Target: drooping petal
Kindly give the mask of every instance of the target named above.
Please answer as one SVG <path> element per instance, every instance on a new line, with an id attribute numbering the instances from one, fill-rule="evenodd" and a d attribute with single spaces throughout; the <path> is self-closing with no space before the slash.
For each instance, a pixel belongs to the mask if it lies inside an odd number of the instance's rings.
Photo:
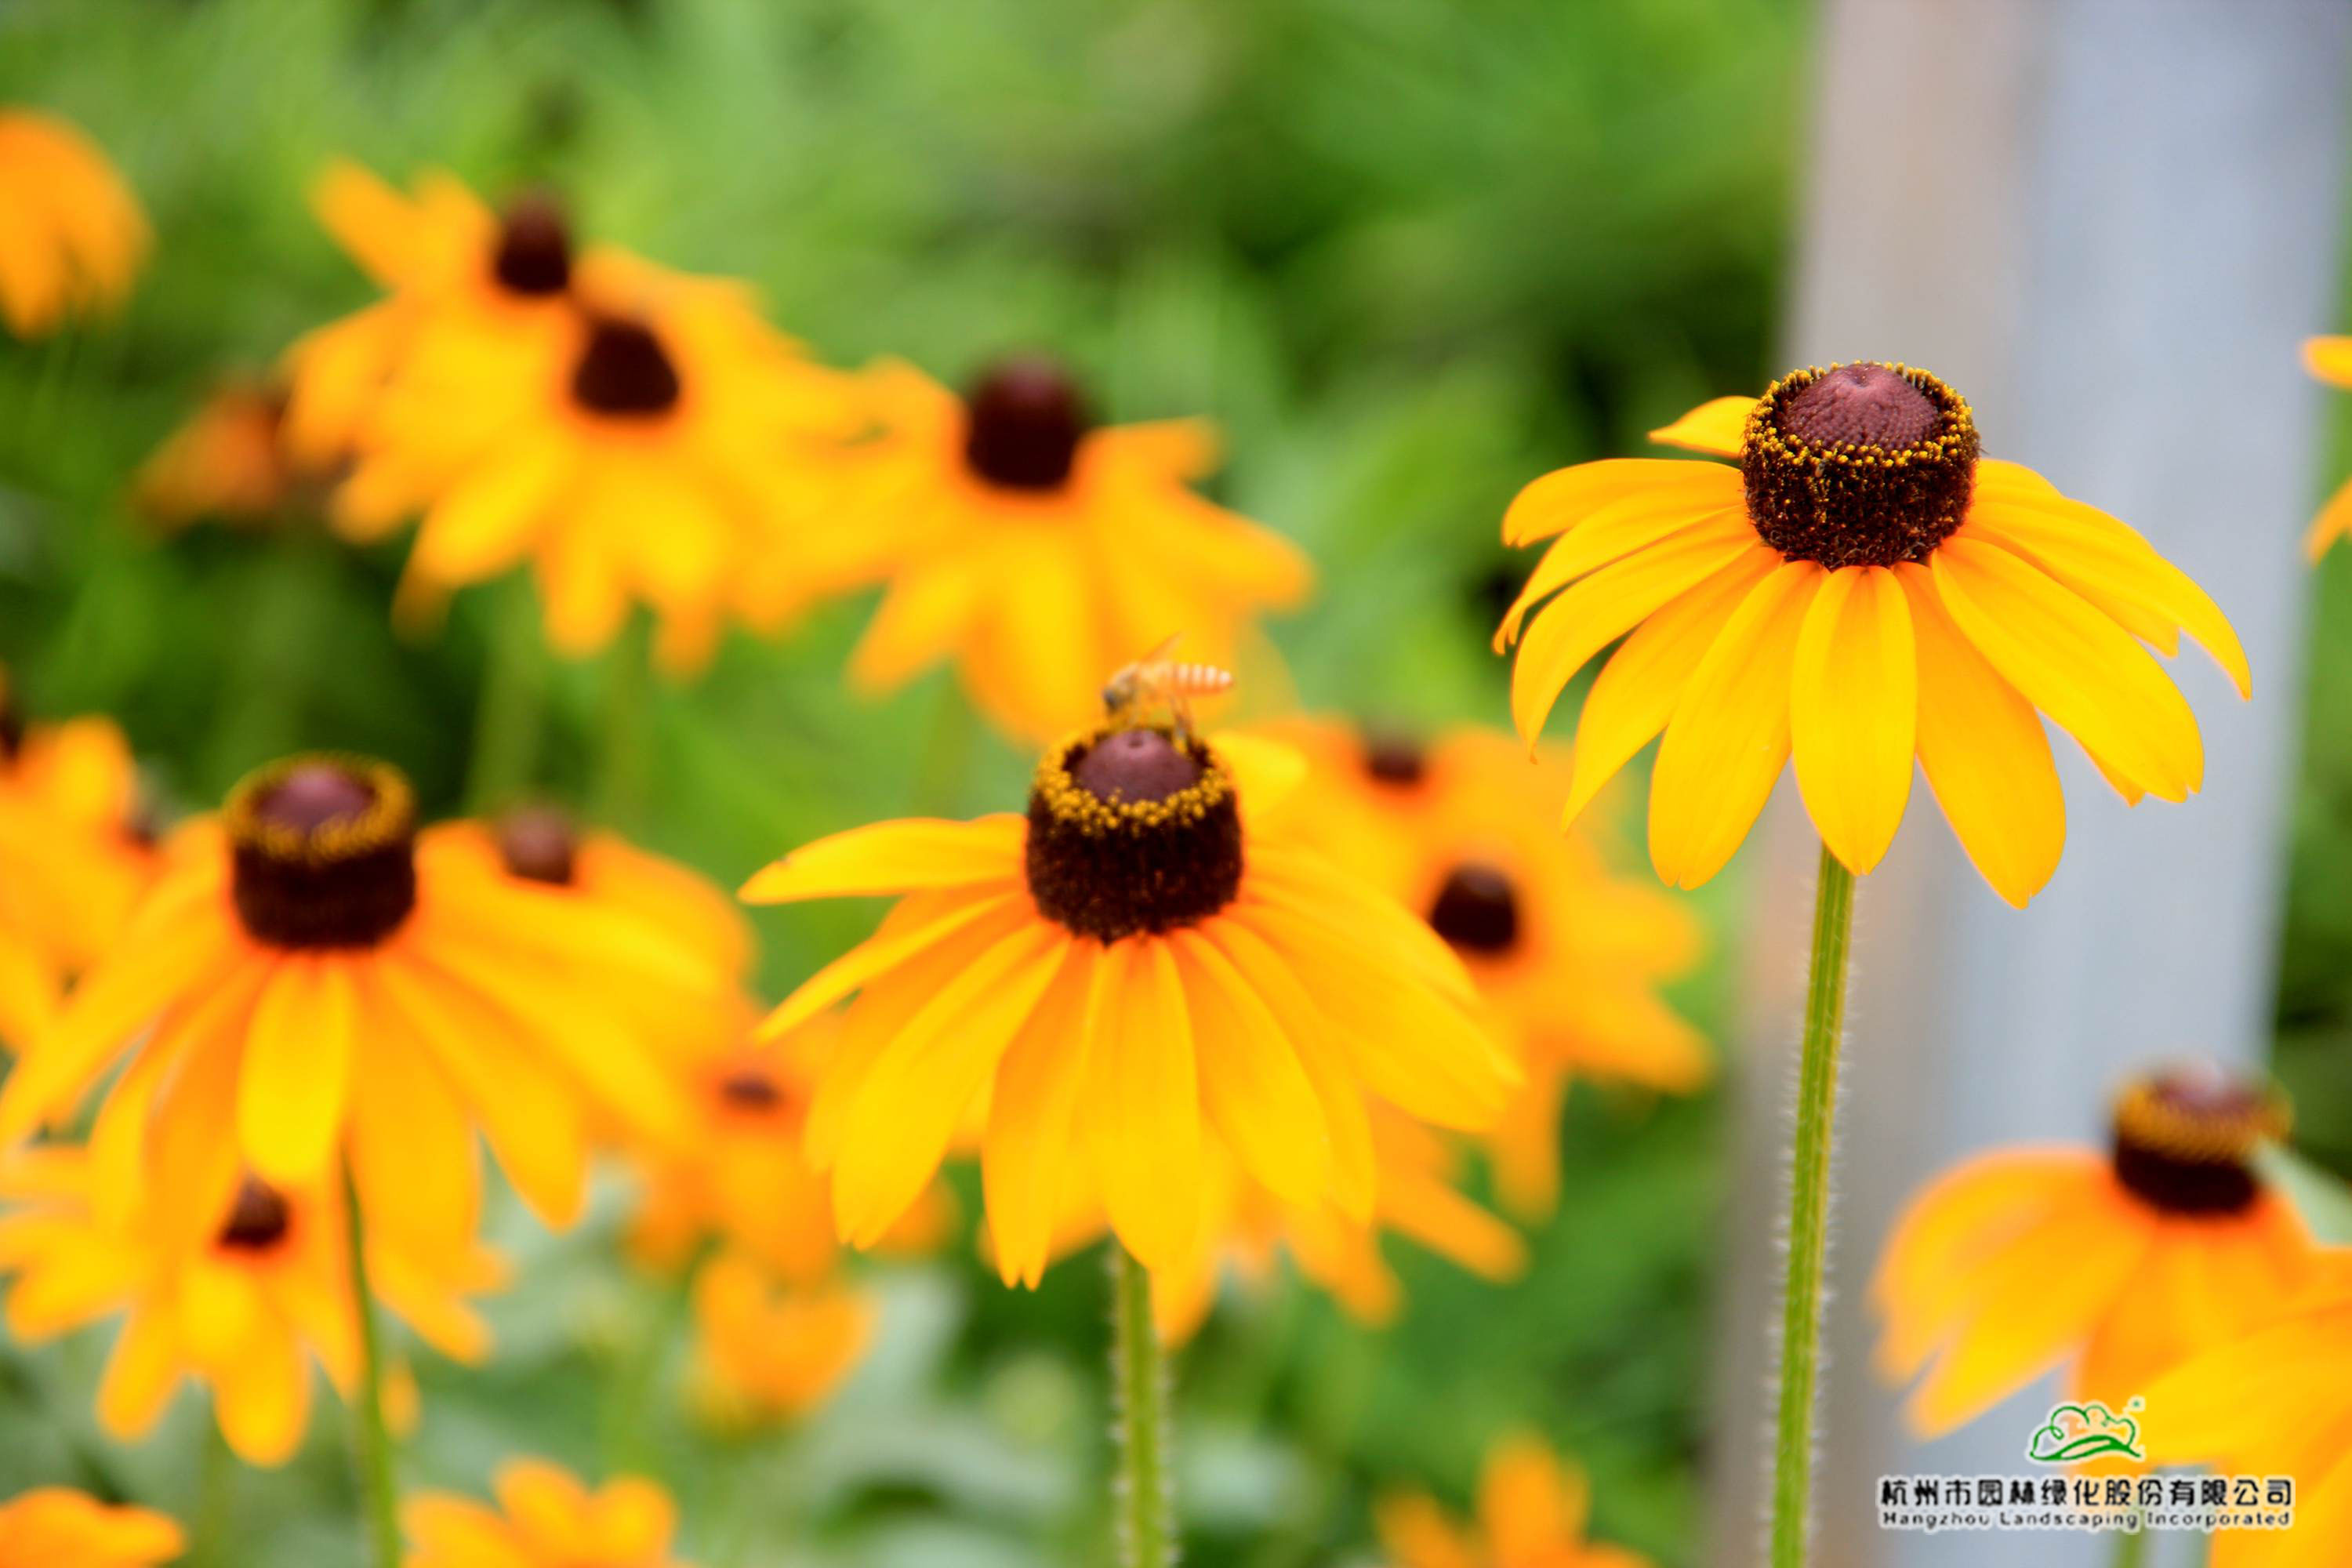
<path id="1" fill-rule="evenodd" d="M 1112 944 L 1098 961 L 1103 989 L 1089 1052 L 1084 1113 L 1088 1143 L 1109 1220 L 1121 1244 L 1146 1267 L 1174 1266 L 1183 1259 L 1201 1225 L 1201 1111 L 1192 1027 L 1176 964 L 1162 941 L 1138 936 Z"/>
<path id="2" fill-rule="evenodd" d="M 746 902 L 767 903 L 840 897 L 896 894 L 924 889 L 969 886 L 1017 878 L 1026 837 L 1026 821 L 1017 815 L 1001 814 L 969 822 L 917 819 L 886 822 L 830 836 L 795 850 L 754 875 L 740 891 Z"/>
<path id="3" fill-rule="evenodd" d="M 1006 1284 L 1037 1285 L 1050 1259 L 1074 1136 L 1073 1119 L 1085 1081 L 1097 999 L 1097 944 L 1073 942 L 1065 963 L 999 1064 L 982 1152 L 984 1197 L 996 1262 Z"/>
<path id="4" fill-rule="evenodd" d="M 759 1031 L 761 1039 L 777 1039 L 958 933 L 982 922 L 995 923 L 1023 913 L 1024 894 L 1012 893 L 1002 896 L 989 894 L 920 907 L 929 918 L 890 924 L 810 977 L 763 1021 Z"/>
<path id="5" fill-rule="evenodd" d="M 1940 545 L 1929 560 L 1934 580 L 1951 619 L 2006 681 L 2074 736 L 2103 763 L 2152 795 L 2178 803 L 2200 787 L 2203 766 L 2201 741 L 2189 706 L 2151 657 L 2124 628 L 2028 562 L 1991 543 L 1958 535 Z"/>
<path id="6" fill-rule="evenodd" d="M 1885 568 L 1864 566 L 1831 572 L 1815 595 L 1799 634 L 1791 673 L 1789 719 L 1795 770 L 1803 798 L 1824 843 L 1851 871 L 1864 875 L 1878 865 L 1900 826 L 1911 785 L 1919 700 L 1917 668 L 1909 610 L 1899 581 Z"/>
<path id="7" fill-rule="evenodd" d="M 2314 561 L 2320 559 L 2336 541 L 2352 532 L 2352 479 L 2348 479 L 2333 492 L 2305 534 L 2306 554 Z"/>
<path id="8" fill-rule="evenodd" d="M 1726 478 L 1717 493 L 1697 500 L 1680 489 L 1633 495 L 1603 507 L 1549 546 L 1501 623 L 1498 637 L 1506 643 L 1516 640 L 1525 617 L 1538 604 L 1577 579 L 1625 556 L 1702 525 L 1724 526 L 1725 520 L 1747 527 L 1744 502 L 1736 469 L 1717 468 Z"/>
<path id="9" fill-rule="evenodd" d="M 1734 395 L 1715 398 L 1696 407 L 1669 425 L 1647 433 L 1650 440 L 1735 460 L 1742 457 L 1747 422 L 1759 400 L 1752 396 Z"/>
<path id="10" fill-rule="evenodd" d="M 1653 775 L 1648 840 L 1654 868 L 1669 886 L 1696 888 L 1712 877 L 1738 847 L 1770 793 L 1790 752 L 1790 697 L 1795 647 L 1811 601 L 1827 574 L 1811 562 L 1789 562 L 1762 580 L 1733 613 L 1688 682 L 1661 745 Z"/>
<path id="11" fill-rule="evenodd" d="M 1670 458 L 1610 458 L 1580 464 L 1550 472 L 1524 486 L 1509 506 L 1503 523 L 1503 539 L 1507 544 L 1522 545 L 1573 528 L 1600 508 L 1629 496 L 1680 489 L 1697 497 L 1718 492 L 1726 470 L 1716 465 L 1703 465 Z"/>
<path id="12" fill-rule="evenodd" d="M 2033 707 L 1990 666 L 1948 615 L 1927 567 L 1906 563 L 1894 569 L 1909 600 L 1918 666 L 1918 757 L 1937 800 L 1974 866 L 2000 897 L 2020 909 L 2048 882 L 2059 862 L 2065 837 L 2064 798 L 2041 719 Z"/>
<path id="13" fill-rule="evenodd" d="M 326 1170 L 342 1128 L 358 1024 L 352 973 L 338 958 L 305 956 L 283 958 L 255 1007 L 239 1078 L 236 1134 L 247 1161 L 263 1179 L 282 1185 L 301 1184 Z"/>
<path id="14" fill-rule="evenodd" d="M 1276 1020 L 1222 952 L 1195 931 L 1179 930 L 1166 939 L 1181 980 L 1192 1028 L 1202 1107 L 1213 1126 L 1256 1180 L 1278 1196 L 1304 1205 L 1321 1202 L 1331 1177 L 1329 1140 L 1318 1096 Z"/>

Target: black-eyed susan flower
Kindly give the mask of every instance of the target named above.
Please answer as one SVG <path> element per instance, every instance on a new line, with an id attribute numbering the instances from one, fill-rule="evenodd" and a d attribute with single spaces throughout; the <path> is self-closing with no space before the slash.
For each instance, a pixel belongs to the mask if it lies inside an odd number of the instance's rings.
<path id="1" fill-rule="evenodd" d="M 1251 1178 L 1229 1157 L 1204 1153 L 1201 1223 L 1188 1255 L 1152 1272 L 1152 1308 L 1159 1332 L 1171 1344 L 1188 1341 L 1213 1308 L 1221 1278 L 1229 1273 L 1253 1283 L 1265 1281 L 1286 1254 L 1306 1279 L 1328 1293 L 1357 1320 L 1377 1328 L 1392 1321 L 1403 1305 L 1402 1284 L 1383 1256 L 1382 1237 L 1396 1236 L 1491 1281 L 1514 1279 L 1526 1266 L 1526 1247 L 1516 1231 L 1459 1191 L 1462 1160 L 1450 1142 L 1385 1104 L 1369 1106 L 1375 1196 L 1370 1219 L 1353 1217 L 1330 1200 L 1314 1205 L 1286 1202 Z"/>
<path id="2" fill-rule="evenodd" d="M 1037 767 L 1026 816 L 886 823 L 819 840 L 771 865 L 743 889 L 754 903 L 874 894 L 901 899 L 875 936 L 804 983 L 764 1026 L 783 1035 L 855 994 L 809 1113 L 808 1152 L 831 1178 L 838 1229 L 858 1247 L 877 1242 L 926 1187 L 965 1116 L 985 1104 L 982 1162 L 988 1224 L 1005 1279 L 1034 1283 L 1050 1259 L 1057 1218 L 1078 1198 L 1097 1195 L 1122 1246 L 1147 1266 L 1181 1267 L 1199 1236 L 1204 1162 L 1216 1148 L 1268 1189 L 1301 1205 L 1331 1202 L 1360 1221 L 1373 1213 L 1375 1184 L 1368 1096 L 1438 1124 L 1478 1127 L 1500 1112 L 1514 1074 L 1507 1058 L 1470 1016 L 1475 996 L 1456 958 L 1405 910 L 1290 842 L 1268 824 L 1297 759 L 1231 736 L 1212 742 L 1155 727 L 1083 732 L 1052 748 Z"/>
<path id="3" fill-rule="evenodd" d="M 297 491 L 302 478 L 288 453 L 282 434 L 287 402 L 281 387 L 233 379 L 212 388 L 189 417 L 143 462 L 134 480 L 133 500 L 142 514 L 163 528 L 174 529 L 205 519 L 242 525 L 263 524 L 279 516 Z"/>
<path id="4" fill-rule="evenodd" d="M 1580 829 L 1559 830 L 1557 803 L 1571 778 L 1565 752 L 1541 747 L 1534 768 L 1506 733 L 1465 726 L 1423 744 L 1402 735 L 1364 736 L 1343 723 L 1304 720 L 1276 730 L 1311 759 L 1320 806 L 1298 826 L 1334 859 L 1362 870 L 1429 921 L 1462 959 L 1480 990 L 1482 1018 L 1521 1064 L 1526 1078 L 1502 1121 L 1486 1135 L 1501 1195 L 1521 1215 L 1549 1213 L 1559 1188 L 1559 1116 L 1569 1082 L 1577 1076 L 1672 1093 L 1693 1091 L 1708 1079 L 1712 1066 L 1700 1034 L 1658 998 L 1658 987 L 1690 972 L 1702 951 L 1698 923 L 1674 898 L 1612 872 L 1599 845 Z"/>
<path id="5" fill-rule="evenodd" d="M 758 1426 L 799 1418 L 827 1400 L 856 1368 L 872 1342 L 879 1305 L 870 1293 L 840 1279 L 796 1284 L 779 1279 L 741 1254 L 721 1253 L 701 1268 L 693 1284 L 694 1349 L 693 1397 L 702 1416 L 722 1429 Z"/>
<path id="6" fill-rule="evenodd" d="M 402 1525 L 411 1547 L 404 1568 L 688 1568 L 669 1554 L 677 1523 L 675 1505 L 658 1484 L 638 1477 L 619 1477 L 592 1492 L 571 1474 L 543 1460 L 515 1459 L 499 1466 L 493 1481 L 496 1508 L 452 1494 L 430 1492 L 410 1498 L 402 1510 Z"/>
<path id="7" fill-rule="evenodd" d="M 107 1212 L 108 1169 L 136 1159 L 124 1143 L 137 1134 L 120 1121 L 101 1122 L 90 1149 L 45 1144 L 0 1158 L 0 1273 L 14 1276 L 4 1310 L 10 1333 L 30 1342 L 119 1313 L 124 1318 L 97 1395 L 100 1424 L 113 1436 L 132 1439 L 152 1431 L 184 1377 L 207 1384 L 222 1435 L 243 1459 L 273 1466 L 292 1455 L 308 1427 L 313 1361 L 339 1391 L 351 1390 L 361 1363 L 357 1305 L 350 1290 L 347 1234 L 330 1184 L 277 1187 L 239 1170 L 233 1145 L 209 1124 L 188 1121 L 153 1131 L 184 1151 L 170 1163 L 192 1176 L 190 1186 L 141 1188 L 121 1213 Z M 488 1353 L 488 1332 L 465 1299 L 504 1283 L 504 1264 L 474 1241 L 468 1215 L 448 1213 L 373 1226 L 365 1246 L 376 1298 L 443 1353 L 471 1362 Z M 226 1121 L 226 1098 L 215 1092 L 205 1108 Z M 416 1181 L 444 1184 L 446 1173 L 419 1170 Z"/>
<path id="8" fill-rule="evenodd" d="M 417 830 L 413 795 L 397 769 L 362 758 L 311 755 L 263 767 L 233 790 L 222 816 L 184 827 L 166 849 L 167 868 L 108 954 L 83 978 L 63 1016 L 0 1089 L 0 1142 L 12 1142 L 73 1107 L 119 1061 L 99 1117 L 154 1129 L 125 1145 L 142 1156 L 104 1172 L 121 1185 L 100 1196 L 119 1212 L 142 1183 L 184 1190 L 198 1176 L 165 1156 L 190 1141 L 169 1134 L 199 1127 L 270 1184 L 298 1188 L 319 1179 L 346 1148 L 372 1218 L 427 1224 L 478 1203 L 477 1125 L 527 1202 L 551 1222 L 568 1222 L 581 1205 L 591 1110 L 651 1138 L 678 1133 L 684 1116 L 674 1086 L 627 1020 L 708 984 L 708 963 L 644 921 L 509 874 L 479 853 L 469 829 Z"/>
<path id="9" fill-rule="evenodd" d="M 19 339 L 43 335 L 68 319 L 111 311 L 126 296 L 151 242 L 147 222 L 131 193 L 98 147 L 80 130 L 52 115 L 19 107 L 0 108 L 0 316 Z"/>
<path id="10" fill-rule="evenodd" d="M 1155 637 L 1181 630 L 1188 658 L 1230 665 L 1242 634 L 1258 614 L 1300 603 L 1313 580 L 1304 555 L 1278 535 L 1199 496 L 1189 487 L 1213 468 L 1216 448 L 1207 427 L 1192 420 L 1097 427 L 1076 381 L 1051 360 L 1024 356 L 990 368 L 961 398 L 903 364 L 869 373 L 883 435 L 855 448 L 840 498 L 839 542 L 865 552 L 864 572 L 888 584 L 880 607 L 851 660 L 852 680 L 871 690 L 891 690 L 924 668 L 950 659 L 971 697 L 1004 731 L 1040 743 L 1081 723 L 1097 709 L 1100 679 Z"/>
<path id="11" fill-rule="evenodd" d="M 1503 527 L 1510 543 L 1556 537 L 1500 627 L 1497 649 L 1517 643 L 1512 700 L 1517 730 L 1532 743 L 1570 678 L 1605 647 L 1624 638 L 1596 678 L 1579 721 L 1570 816 L 1645 744 L 1663 733 L 1650 790 L 1649 848 L 1660 877 L 1682 888 L 1707 881 L 1736 851 L 1790 756 L 1807 808 L 1831 853 L 1855 873 L 1876 866 L 1904 815 L 1916 758 L 1962 845 L 1997 893 L 2021 907 L 2049 879 L 2063 845 L 2063 804 L 2041 715 L 2071 732 L 2126 799 L 2182 800 L 2202 783 L 2203 750 L 2193 714 L 2147 648 L 2173 654 L 2186 631 L 2247 691 L 2251 679 L 2240 642 L 2210 598 L 2129 528 L 2014 463 L 1982 458 L 1969 404 L 1932 374 L 1899 365 L 1858 363 L 1790 373 L 1757 399 L 1718 398 L 1654 435 L 1658 440 L 1733 461 L 1737 466 L 1650 459 L 1590 462 L 1538 479 L 1515 500 Z"/>
<path id="12" fill-rule="evenodd" d="M 154 873 L 155 860 L 143 821 L 139 783 L 128 743 L 112 721 L 94 717 L 26 728 L 6 699 L 5 676 L 0 676 L 0 1046 L 23 1048 L 49 1026 L 65 985 L 109 950 Z"/>
<path id="13" fill-rule="evenodd" d="M 1646 1568 L 1647 1560 L 1629 1551 L 1587 1541 L 1591 1486 L 1579 1469 L 1560 1462 L 1539 1438 L 1525 1434 L 1503 1437 L 1489 1451 L 1480 1478 L 1475 1523 L 1457 1523 L 1435 1500 L 1422 1492 L 1401 1493 L 1384 1499 L 1376 1506 L 1376 1524 L 1390 1568 Z"/>
<path id="14" fill-rule="evenodd" d="M 2352 1376 L 2347 1373 L 2345 1346 L 2352 1341 L 2352 1267 L 2341 1252 L 2330 1255 L 2312 1286 L 2295 1296 L 2252 1304 L 2252 1323 L 2243 1333 L 2213 1342 L 2149 1385 L 2146 1440 L 2150 1459 L 2158 1465 L 2204 1464 L 2233 1476 L 2292 1478 L 2295 1487 L 2292 1528 L 2223 1530 L 2213 1534 L 2209 1568 L 2334 1568 L 2352 1533 Z"/>
<path id="15" fill-rule="evenodd" d="M 2305 366 L 2315 377 L 2336 387 L 2352 389 L 2352 336 L 2326 336 L 2311 339 L 2304 346 Z M 2314 560 L 2322 555 L 2336 539 L 2352 532 L 2352 479 L 2348 479 L 2332 494 L 2306 534 L 2306 548 Z"/>
<path id="16" fill-rule="evenodd" d="M 151 1568 L 177 1560 L 185 1549 L 185 1538 L 179 1526 L 166 1516 L 143 1508 L 108 1504 L 68 1488 L 51 1487 L 31 1489 L 0 1503 L 0 1568 Z"/>
<path id="17" fill-rule="evenodd" d="M 2285 1132 L 2285 1108 L 2273 1096 L 2204 1072 L 2179 1071 L 2133 1083 L 2117 1100 L 2112 1149 L 2021 1148 L 1978 1157 L 1948 1173 L 1917 1196 L 1890 1237 L 1869 1298 L 1884 1326 L 1876 1363 L 1891 1384 L 1926 1375 L 1907 1407 L 1914 1427 L 1931 1436 L 1959 1426 L 2062 1362 L 2071 1362 L 2070 1395 L 2122 1412 L 2177 1363 L 2239 1334 L 2311 1280 L 2323 1257 L 2287 1198 L 2266 1186 L 2251 1163 L 2261 1144 Z"/>

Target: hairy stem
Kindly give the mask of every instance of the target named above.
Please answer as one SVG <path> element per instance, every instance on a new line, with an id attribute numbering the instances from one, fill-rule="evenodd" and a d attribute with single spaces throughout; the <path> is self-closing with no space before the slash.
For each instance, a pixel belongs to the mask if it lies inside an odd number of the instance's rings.
<path id="1" fill-rule="evenodd" d="M 1171 1568 L 1176 1555 L 1171 1524 L 1172 1489 L 1170 1473 L 1169 1384 L 1166 1357 L 1152 1317 L 1150 1272 L 1116 1243 L 1111 1249 L 1115 1302 L 1112 1357 L 1115 1434 L 1119 1458 L 1114 1500 L 1120 1568 Z"/>
<path id="2" fill-rule="evenodd" d="M 1811 1483 L 1820 1362 L 1820 1329 L 1829 1227 L 1830 1177 L 1838 1067 L 1853 922 L 1853 878 L 1825 847 L 1820 859 L 1790 1180 L 1773 1494 L 1770 1562 L 1773 1568 L 1801 1568 L 1806 1560 L 1811 1520 Z"/>

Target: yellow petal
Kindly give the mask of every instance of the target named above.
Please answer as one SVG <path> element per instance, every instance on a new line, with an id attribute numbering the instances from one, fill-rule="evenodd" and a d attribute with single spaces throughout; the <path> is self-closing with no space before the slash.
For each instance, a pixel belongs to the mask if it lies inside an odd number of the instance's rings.
<path id="1" fill-rule="evenodd" d="M 1605 459 L 1577 465 L 1546 474 L 1523 488 L 1509 506 L 1503 525 L 1503 540 L 1508 544 L 1520 545 L 1573 528 L 1600 508 L 1632 495 L 1683 489 L 1698 496 L 1712 492 L 1722 484 L 1722 468 L 1674 459 Z"/>
<path id="2" fill-rule="evenodd" d="M 1172 956 L 1158 938 L 1134 937 L 1113 943 L 1099 959 L 1103 988 L 1089 1047 L 1085 1120 L 1090 1154 L 1101 1184 L 1105 1208 L 1121 1246 L 1149 1268 L 1178 1266 L 1185 1256 L 1201 1224 L 1202 1128 L 1193 1037 L 1183 989 Z"/>
<path id="3" fill-rule="evenodd" d="M 997 1265 L 1006 1284 L 1037 1285 L 1052 1255 L 1055 1226 L 1065 1201 L 1064 1184 L 1073 1134 L 1072 1121 L 1086 1076 L 1095 1001 L 1097 944 L 1073 942 L 1067 961 L 1014 1038 L 998 1068 L 982 1152 L 984 1199 Z"/>
<path id="4" fill-rule="evenodd" d="M 1790 700 L 1790 726 L 1795 769 L 1802 796 L 1825 845 L 1851 870 L 1864 875 L 1879 863 L 1900 825 L 1912 781 L 1918 689 L 1912 626 L 1903 590 L 1890 570 L 1857 566 L 1830 573 L 1806 615 L 1796 646 Z"/>
<path id="5" fill-rule="evenodd" d="M 1708 400 L 1665 426 L 1648 433 L 1652 441 L 1737 460 L 1743 453 L 1747 423 L 1759 400 L 1748 395 L 1731 395 Z"/>
<path id="6" fill-rule="evenodd" d="M 759 1033 L 761 1039 L 776 1039 L 801 1026 L 868 984 L 887 974 L 954 935 L 983 922 L 998 922 L 1024 912 L 1025 893 L 1004 897 L 984 896 L 939 905 L 922 907 L 928 917 L 918 921 L 894 921 L 806 980 L 761 1024 Z"/>
<path id="7" fill-rule="evenodd" d="M 2352 336 L 2323 335 L 2306 340 L 2303 346 L 2303 361 L 2311 375 L 2338 386 L 2352 388 Z"/>
<path id="8" fill-rule="evenodd" d="M 885 822 L 828 837 L 796 849 L 756 874 L 741 889 L 740 898 L 754 903 L 901 893 L 917 889 L 968 886 L 1017 877 L 1026 837 L 1026 821 L 1017 815 L 1001 814 L 969 822 L 920 819 Z"/>
<path id="9" fill-rule="evenodd" d="M 1790 695 L 1796 643 L 1815 592 L 1828 575 L 1814 563 L 1790 561 L 1761 581 L 1734 612 L 1692 676 L 1664 734 L 1653 774 L 1648 841 L 1654 868 L 1668 885 L 1692 889 L 1709 879 L 1738 847 L 1768 797 L 1790 752 Z"/>
<path id="10" fill-rule="evenodd" d="M 1922 768 L 1944 814 L 1975 867 L 2000 896 L 2020 909 L 2047 883 L 2059 863 L 2065 836 L 2064 801 L 2046 735 L 2036 710 L 1986 662 L 1947 614 L 1927 567 L 1906 563 L 1894 569 L 1909 599 L 1918 668 L 1917 752 Z"/>
<path id="11" fill-rule="evenodd" d="M 1223 954 L 1197 932 L 1179 930 L 1166 939 L 1182 982 L 1196 1053 L 1202 1103 L 1207 1117 L 1253 1176 L 1276 1195 L 1296 1204 L 1313 1205 L 1323 1201 L 1330 1177 L 1329 1140 L 1315 1090 L 1273 1015 Z"/>
<path id="12" fill-rule="evenodd" d="M 1539 1438 L 1519 1434 L 1497 1442 L 1484 1468 L 1479 1487 L 1479 1512 L 1496 1562 L 1502 1563 L 1532 1563 L 1582 1536 L 1588 1503 L 1581 1477 L 1564 1472 Z"/>
<path id="13" fill-rule="evenodd" d="M 1728 516 L 1745 526 L 1744 501 L 1737 470 L 1708 466 L 1708 470 L 1723 475 L 1723 482 L 1704 495 L 1694 495 L 1683 488 L 1638 493 L 1601 508 L 1549 546 L 1505 617 L 1497 636 L 1505 644 L 1515 639 L 1527 615 L 1536 605 L 1579 578 L 1604 565 L 1700 524 Z"/>
<path id="14" fill-rule="evenodd" d="M 2147 652 L 2121 626 L 2025 560 L 1986 542 L 1956 535 L 1936 550 L 1929 563 L 1943 604 L 1965 636 L 2013 688 L 2068 731 L 2112 771 L 2158 798 L 2179 802 L 2201 785 L 2203 756 L 2197 726 L 2187 704 Z"/>
<path id="15" fill-rule="evenodd" d="M 356 1009 L 352 979 L 342 962 L 331 958 L 301 956 L 283 958 L 255 1007 L 240 1071 L 237 1108 L 237 1136 L 247 1161 L 264 1179 L 285 1186 L 312 1181 L 327 1169 L 342 1128 L 355 1041 Z"/>
<path id="16" fill-rule="evenodd" d="M 1575 583 L 1541 608 L 1519 641 L 1511 678 L 1514 722 L 1521 738 L 1533 746 L 1564 687 L 1593 655 L 1670 602 L 1759 547 L 1751 527 L 1737 518 L 1714 521 L 1602 569 Z"/>
<path id="17" fill-rule="evenodd" d="M 2305 543 L 2308 556 L 2315 561 L 2318 560 L 2336 540 L 2352 532 L 2352 479 L 2348 479 L 2333 493 L 2307 531 Z"/>

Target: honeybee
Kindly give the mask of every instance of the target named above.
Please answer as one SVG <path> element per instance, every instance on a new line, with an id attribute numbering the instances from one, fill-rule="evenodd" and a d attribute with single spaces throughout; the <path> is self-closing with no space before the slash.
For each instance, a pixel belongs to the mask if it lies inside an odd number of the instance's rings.
<path id="1" fill-rule="evenodd" d="M 1182 633 L 1171 635 L 1140 658 L 1114 672 L 1101 692 L 1108 718 L 1115 722 L 1134 722 L 1150 704 L 1165 703 L 1180 736 L 1189 738 L 1192 733 L 1191 699 L 1218 695 L 1232 688 L 1235 677 L 1223 668 L 1202 662 L 1177 661 L 1171 657 Z"/>

